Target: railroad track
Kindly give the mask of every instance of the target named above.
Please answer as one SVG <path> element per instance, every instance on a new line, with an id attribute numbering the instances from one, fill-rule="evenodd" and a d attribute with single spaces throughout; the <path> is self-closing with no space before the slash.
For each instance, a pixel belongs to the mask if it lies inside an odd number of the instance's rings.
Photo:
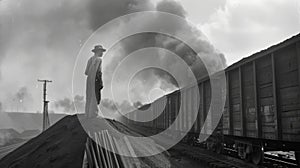
<path id="1" fill-rule="evenodd" d="M 220 155 L 202 148 L 198 147 L 191 146 L 183 143 L 177 144 L 179 145 L 174 146 L 172 150 L 175 150 L 185 156 L 189 157 L 202 163 L 206 163 L 209 167 L 218 168 L 224 168 L 228 167 L 233 168 L 271 168 L 297 168 L 297 166 L 296 162 L 290 159 L 286 159 L 266 154 L 265 155 L 264 163 L 262 165 L 258 166 L 251 163 L 248 163 L 232 155 L 235 151 L 231 149 L 227 150 L 231 152 L 231 156 L 225 155 Z M 124 124 L 120 124 L 124 127 L 122 128 L 125 129 L 130 130 L 134 132 L 138 132 L 140 135 L 147 136 L 147 131 L 149 134 L 149 131 L 145 128 L 137 128 L 125 126 Z"/>
<path id="2" fill-rule="evenodd" d="M 252 164 L 246 163 L 238 159 L 232 157 L 224 156 L 216 156 L 216 154 L 212 152 L 202 149 L 202 148 L 190 146 L 182 143 L 179 143 L 170 150 L 174 150 L 184 156 L 186 156 L 201 163 L 205 164 L 210 167 L 215 168 L 256 168 L 258 167 Z M 138 136 L 139 135 L 147 136 L 147 130 L 139 130 L 132 127 L 125 126 L 124 124 L 119 123 L 119 126 L 115 126 L 118 128 L 122 128 L 122 129 L 127 131 L 128 132 L 136 132 Z"/>
<path id="3" fill-rule="evenodd" d="M 0 148 L 0 160 L 8 154 L 16 149 L 25 143 L 26 142 L 22 142 L 20 143 L 19 143 L 3 147 Z"/>
<path id="4" fill-rule="evenodd" d="M 264 154 L 264 161 L 262 165 L 257 166 L 257 167 L 262 168 L 293 168 L 297 168 L 297 164 L 295 160 L 282 158 L 280 157 L 265 153 Z M 224 148 L 225 153 L 233 157 L 237 157 L 237 152 L 234 150 L 230 148 Z"/>
<path id="5" fill-rule="evenodd" d="M 268 154 L 264 154 L 264 162 L 263 166 L 260 167 L 266 168 L 270 167 L 279 168 L 297 168 L 297 165 L 296 161 L 290 159 L 286 159 L 275 156 Z"/>
<path id="6" fill-rule="evenodd" d="M 255 168 L 258 167 L 254 165 L 249 163 L 246 163 L 238 159 L 231 157 L 217 154 L 210 151 L 208 151 L 199 147 L 195 147 L 180 143 L 179 145 L 173 147 L 173 149 L 174 149 L 181 152 L 182 154 L 207 165 L 210 167 L 215 168 Z"/>

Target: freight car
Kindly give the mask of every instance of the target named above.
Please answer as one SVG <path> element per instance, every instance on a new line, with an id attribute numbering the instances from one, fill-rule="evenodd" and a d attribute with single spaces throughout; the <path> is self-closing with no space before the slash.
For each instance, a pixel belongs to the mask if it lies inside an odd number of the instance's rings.
<path id="1" fill-rule="evenodd" d="M 194 93 L 188 88 L 178 90 L 166 96 L 166 100 L 162 98 L 155 101 L 151 105 L 146 105 L 140 109 L 152 108 L 147 113 L 157 114 L 164 101 L 166 101 L 166 105 L 162 113 L 154 120 L 147 122 L 135 122 L 124 117 L 123 116 L 122 121 L 128 124 L 136 124 L 140 126 L 148 127 L 152 130 L 160 131 L 168 128 L 174 121 L 178 114 L 179 108 L 183 108 L 185 111 L 181 121 L 176 125 L 174 129 L 179 132 L 184 128 L 188 126 L 194 117 L 197 118 L 185 139 L 193 142 L 198 139 L 199 133 L 204 134 L 213 134 L 204 142 L 208 148 L 221 152 L 224 147 L 235 149 L 240 157 L 247 160 L 252 160 L 253 163 L 258 164 L 262 162 L 265 151 L 295 151 L 295 156 L 300 166 L 300 59 L 300 34 L 295 36 L 269 48 L 254 54 L 226 68 L 227 94 L 223 115 L 216 129 L 212 132 L 210 124 L 203 124 L 206 119 L 211 123 L 214 117 L 207 115 L 210 109 L 211 92 L 210 79 L 207 77 L 198 81 L 200 99 L 192 99 Z M 194 101 L 200 101 L 198 114 L 191 113 Z M 133 115 L 135 119 L 144 114 L 131 112 L 129 115 Z M 180 92 L 184 92 L 183 102 L 180 103 Z"/>

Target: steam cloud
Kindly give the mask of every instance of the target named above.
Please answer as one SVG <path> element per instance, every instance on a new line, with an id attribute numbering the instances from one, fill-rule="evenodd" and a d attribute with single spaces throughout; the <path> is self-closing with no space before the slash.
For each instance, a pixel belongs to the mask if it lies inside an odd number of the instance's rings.
<path id="1" fill-rule="evenodd" d="M 75 57 L 86 39 L 98 28 L 112 19 L 130 13 L 140 11 L 159 11 L 168 12 L 185 18 L 187 13 L 179 2 L 171 0 L 163 0 L 157 3 L 147 0 L 88 0 L 84 1 L 80 0 L 67 1 L 55 0 L 46 3 L 38 0 L 29 0 L 25 1 L 11 0 L 2 0 L 0 7 L 0 81 L 1 79 L 0 88 L 3 92 L 0 96 L 0 100 L 4 103 L 3 107 L 7 108 L 8 95 L 12 95 L 19 100 L 26 100 L 33 97 L 30 110 L 35 110 L 41 105 L 40 94 L 40 89 L 34 89 L 32 82 L 41 77 L 49 78 L 56 82 L 51 91 L 52 99 L 56 100 L 69 94 L 69 81 L 71 81 L 73 66 L 75 61 Z M 128 54 L 143 47 L 158 46 L 174 52 L 184 59 L 193 70 L 194 73 L 200 76 L 206 73 L 201 63 L 190 48 L 181 42 L 171 37 L 158 34 L 146 33 L 127 38 L 120 43 L 120 50 L 121 54 L 115 54 L 105 70 L 107 76 L 111 76 L 113 70 L 122 58 L 123 59 Z M 185 25 L 177 25 L 171 22 L 169 23 L 158 18 L 150 18 L 144 22 L 138 24 L 141 26 L 158 26 L 162 24 L 168 25 L 168 29 L 169 33 L 175 36 L 184 29 L 189 29 L 191 34 L 186 35 L 199 49 L 201 55 L 210 62 L 209 66 L 216 67 L 218 70 L 226 64 L 224 56 L 215 50 L 205 39 L 202 33 L 197 29 L 191 26 L 187 21 Z M 151 87 L 158 85 L 164 90 L 169 89 L 166 87 L 176 88 L 176 84 L 170 76 L 160 71 L 151 71 L 153 77 L 140 77 L 140 81 L 144 80 L 149 81 L 154 80 L 154 82 L 144 82 L 151 91 Z M 71 100 L 66 98 L 55 102 L 54 108 L 58 108 L 71 113 L 75 110 Z M 176 70 L 177 61 L 162 58 L 161 60 L 165 66 L 170 68 L 180 74 L 183 72 Z M 136 97 L 140 97 L 138 94 L 147 95 L 142 87 L 140 90 L 135 90 Z M 20 93 L 16 94 L 12 91 L 21 86 L 26 86 L 26 88 L 20 90 Z M 132 106 L 134 104 L 124 101 L 123 107 Z M 77 100 L 79 104 L 83 103 L 82 97 L 78 96 Z M 185 81 L 189 81 L 187 76 Z M 118 104 L 123 104 L 121 100 Z M 136 102 L 137 98 L 132 102 Z M 144 103 L 142 98 L 141 103 Z M 184 78 L 186 75 L 182 74 Z M 78 105 L 80 109 L 82 106 Z"/>
<path id="2" fill-rule="evenodd" d="M 26 86 L 22 86 L 24 87 L 19 88 L 19 90 L 13 94 L 14 95 L 8 97 L 8 104 L 11 104 L 12 108 L 11 110 L 16 111 L 26 111 L 26 110 L 31 108 L 32 106 L 33 98 L 32 94 L 31 94 Z"/>
<path id="3" fill-rule="evenodd" d="M 17 93 L 16 93 L 15 97 L 17 100 L 22 101 L 27 97 L 31 97 L 26 87 L 22 87 L 22 89 L 21 87 Z"/>
<path id="4" fill-rule="evenodd" d="M 119 65 L 120 61 L 133 52 L 140 49 L 148 47 L 158 47 L 166 49 L 180 56 L 187 64 L 191 69 L 197 80 L 208 74 L 202 60 L 203 60 L 207 63 L 206 65 L 213 69 L 214 72 L 224 69 L 226 66 L 226 61 L 224 55 L 215 49 L 208 41 L 202 32 L 197 28 L 191 25 L 186 19 L 186 15 L 187 13 L 179 2 L 171 0 L 162 0 L 156 4 L 152 10 L 171 13 L 183 17 L 185 20 L 185 24 L 181 25 L 158 17 L 148 19 L 143 22 L 139 23 L 139 27 L 163 27 L 162 25 L 166 26 L 168 32 L 171 36 L 164 35 L 156 33 L 149 33 L 137 34 L 120 41 L 119 46 L 115 46 L 114 50 L 119 50 L 119 54 L 113 54 L 108 56 L 113 57 L 105 70 L 106 76 L 111 76 L 115 68 Z M 152 70 L 151 74 L 140 76 L 139 80 L 144 84 L 143 87 L 130 90 L 134 95 L 133 102 L 139 100 L 145 103 L 145 99 L 140 95 L 148 96 L 150 90 L 157 86 L 163 90 L 169 92 L 177 88 L 178 86 L 177 82 L 168 74 L 161 70 Z M 158 53 L 152 59 L 146 60 L 156 62 L 158 59 L 162 65 L 166 68 L 182 77 L 182 81 L 186 86 L 192 81 L 190 76 L 187 76 L 185 71 L 178 70 L 179 63 L 167 53 Z M 175 38 L 177 34 L 182 34 L 193 44 L 192 48 L 196 48 L 196 52 L 184 43 Z M 183 34 L 186 30 L 189 34 Z M 170 84 L 170 86 L 166 88 L 166 84 Z M 133 67 L 136 63 L 132 63 Z M 122 28 L 117 30 L 122 31 Z M 201 59 L 197 56 L 200 55 Z"/>
<path id="5" fill-rule="evenodd" d="M 110 99 L 104 99 L 100 101 L 102 102 L 101 103 L 103 108 L 101 110 L 102 114 L 104 114 L 104 116 L 111 118 L 115 118 L 115 119 L 119 117 L 120 116 L 119 112 L 127 112 L 132 111 L 137 108 L 142 106 L 143 104 L 140 102 L 136 102 L 132 104 L 129 101 L 125 100 L 121 103 L 116 102 Z"/>
<path id="6" fill-rule="evenodd" d="M 89 25 L 92 30 L 97 30 L 99 27 L 113 19 L 123 15 L 129 14 L 130 13 L 139 11 L 152 10 L 154 9 L 154 4 L 152 4 L 150 0 L 109 0 L 111 1 L 103 0 L 89 0 L 87 11 L 89 11 L 88 19 L 89 21 Z"/>
<path id="7" fill-rule="evenodd" d="M 77 109 L 77 112 L 83 112 L 84 110 L 85 103 L 84 98 L 84 96 L 77 95 L 74 97 L 74 101 L 68 98 L 63 98 L 65 99 L 59 100 L 54 102 L 54 107 L 59 111 L 61 111 L 69 113 L 75 113 Z M 75 108 L 76 106 L 76 110 Z"/>
<path id="8" fill-rule="evenodd" d="M 115 102 L 113 100 L 109 99 L 103 99 L 102 101 L 101 99 L 101 103 L 103 106 L 104 107 L 109 110 L 113 112 L 115 112 L 119 109 L 117 108 L 120 108 L 126 111 L 129 111 L 134 109 L 134 107 L 127 101 L 126 100 L 121 103 Z"/>

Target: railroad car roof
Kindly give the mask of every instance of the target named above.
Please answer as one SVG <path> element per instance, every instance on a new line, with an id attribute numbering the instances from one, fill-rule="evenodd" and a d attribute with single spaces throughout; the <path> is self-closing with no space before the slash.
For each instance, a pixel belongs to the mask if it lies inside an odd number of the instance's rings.
<path id="1" fill-rule="evenodd" d="M 300 32 L 299 34 L 292 36 L 292 37 L 285 40 L 266 49 L 264 49 L 260 51 L 249 56 L 243 58 L 237 62 L 234 63 L 226 68 L 225 71 L 229 71 L 243 65 L 255 60 L 272 53 L 276 51 L 286 47 L 299 41 L 300 41 Z M 204 81 L 209 80 L 209 76 L 205 76 L 199 79 L 198 78 L 198 83 L 200 83 Z M 216 76 L 218 73 L 217 71 Z"/>
<path id="2" fill-rule="evenodd" d="M 225 71 L 229 71 L 243 65 L 267 55 L 297 42 L 300 41 L 300 32 L 299 34 L 292 36 L 292 37 L 281 42 L 266 49 L 262 50 L 247 57 L 242 58 L 241 60 L 229 66 L 225 69 Z M 170 93 L 165 96 L 170 96 L 175 94 L 186 89 L 193 87 L 193 85 L 189 85 L 183 88 L 177 89 Z M 200 83 L 209 80 L 209 76 L 205 76 L 199 79 L 198 78 L 198 83 Z M 139 108 L 143 108 L 144 106 L 148 106 L 152 103 L 162 98 L 161 96 L 160 98 L 158 98 L 154 101 L 148 104 L 146 104 Z M 218 75 L 218 72 L 213 75 Z"/>
<path id="3" fill-rule="evenodd" d="M 242 65 L 257 59 L 261 57 L 265 56 L 283 48 L 284 48 L 290 45 L 299 41 L 300 41 L 300 33 L 296 35 L 295 35 L 290 38 L 283 41 L 268 48 L 260 51 L 251 55 L 247 57 L 245 57 L 239 61 L 233 64 L 226 68 L 226 71 L 237 68 L 238 67 Z"/>

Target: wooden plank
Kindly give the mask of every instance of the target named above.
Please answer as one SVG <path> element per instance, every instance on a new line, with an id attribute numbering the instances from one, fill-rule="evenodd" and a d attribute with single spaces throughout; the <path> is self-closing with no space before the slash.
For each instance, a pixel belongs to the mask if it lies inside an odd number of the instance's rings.
<path id="1" fill-rule="evenodd" d="M 230 78 L 229 71 L 226 73 L 226 77 L 227 87 L 226 85 L 227 89 L 227 103 L 229 123 L 229 135 L 233 135 L 233 130 L 232 117 L 231 106 L 230 102 L 231 104 L 230 89 L 230 84 L 229 86 L 230 81 L 229 83 Z"/>
<path id="2" fill-rule="evenodd" d="M 296 52 L 297 56 L 295 57 L 297 57 L 298 67 L 298 81 L 299 81 L 298 85 L 300 89 L 300 42 L 297 42 L 296 45 Z"/>
<path id="3" fill-rule="evenodd" d="M 256 115 L 256 119 L 257 123 L 256 121 L 257 133 L 257 137 L 260 138 L 262 137 L 262 129 L 260 113 L 258 99 L 258 93 L 257 84 L 256 67 L 256 61 L 253 61 L 253 76 L 254 82 L 253 80 L 254 86 L 254 99 L 255 107 Z"/>
<path id="4" fill-rule="evenodd" d="M 252 62 L 249 64 L 245 64 L 247 65 L 242 66 L 241 73 L 242 71 L 241 81 L 242 79 L 242 96 L 243 110 L 244 118 L 245 136 L 248 137 L 257 137 L 256 134 L 257 127 L 256 126 L 256 119 L 255 102 L 254 97 L 253 68 L 253 64 Z"/>
<path id="5" fill-rule="evenodd" d="M 277 96 L 276 78 L 276 73 L 275 60 L 274 53 L 272 53 L 271 56 L 272 69 L 273 85 L 273 96 L 274 106 L 274 110 L 275 116 L 274 114 L 275 120 L 275 124 L 276 124 L 275 128 L 276 134 L 276 138 L 277 140 L 281 140 L 282 138 L 282 130 L 281 121 L 281 117 L 278 105 Z"/>
<path id="6" fill-rule="evenodd" d="M 245 136 L 246 136 L 247 131 L 246 128 L 246 121 L 245 112 L 243 106 L 244 108 L 243 97 L 243 82 L 242 77 L 243 79 L 242 72 L 242 67 L 239 67 L 239 90 L 240 96 L 239 94 L 240 102 L 240 113 L 241 121 L 242 135 Z"/>
<path id="7" fill-rule="evenodd" d="M 242 126 L 241 122 L 242 124 L 241 103 L 241 88 L 239 68 L 229 72 L 229 86 L 230 102 L 231 122 L 233 131 L 233 135 L 242 136 L 243 136 L 242 131 L 241 131 L 243 126 Z M 240 131 L 235 131 L 235 130 L 239 130 Z"/>
<path id="8" fill-rule="evenodd" d="M 266 87 L 260 87 L 259 85 L 260 92 L 259 96 L 260 98 L 264 98 L 273 97 L 273 86 L 271 85 Z"/>
<path id="9" fill-rule="evenodd" d="M 298 77 L 298 68 L 297 70 L 282 74 L 278 74 L 277 72 L 277 78 L 279 83 L 277 85 L 278 88 L 284 88 L 296 86 L 298 87 L 299 80 Z"/>

